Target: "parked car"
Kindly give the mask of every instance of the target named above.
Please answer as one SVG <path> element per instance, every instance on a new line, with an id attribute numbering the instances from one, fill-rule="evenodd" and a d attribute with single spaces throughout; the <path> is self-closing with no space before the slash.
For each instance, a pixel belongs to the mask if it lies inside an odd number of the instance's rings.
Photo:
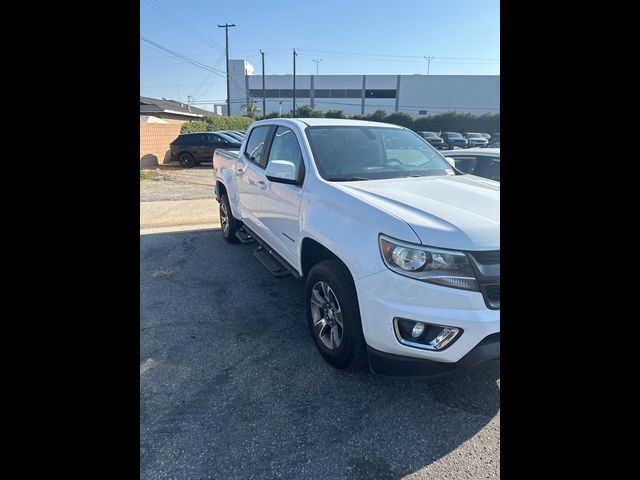
<path id="1" fill-rule="evenodd" d="M 500 148 L 500 137 L 498 136 L 497 138 L 490 140 L 488 144 L 487 145 L 488 148 Z"/>
<path id="2" fill-rule="evenodd" d="M 240 147 L 240 142 L 234 141 L 229 137 L 213 132 L 200 132 L 194 133 L 180 134 L 170 145 L 170 150 L 172 159 L 177 159 L 182 167 L 190 168 L 199 163 L 212 161 L 213 155 L 217 148 L 236 149 Z"/>
<path id="3" fill-rule="evenodd" d="M 321 355 L 336 368 L 356 368 L 368 364 L 373 372 L 389 375 L 434 373 L 473 366 L 500 356 L 500 183 L 455 171 L 435 148 L 413 132 L 397 125 L 355 120 L 317 118 L 263 119 L 252 124 L 240 150 L 217 149 L 213 161 L 222 235 L 227 242 L 258 243 L 254 254 L 275 278 L 291 274 L 304 282 L 304 309 L 310 333 Z M 256 321 L 251 328 L 272 328 Z"/>
<path id="4" fill-rule="evenodd" d="M 488 141 L 481 133 L 465 133 L 464 135 L 468 140 L 468 148 L 478 147 L 482 147 L 487 145 Z"/>
<path id="5" fill-rule="evenodd" d="M 464 173 L 475 175 L 500 182 L 500 148 L 473 148 L 475 149 L 457 150 L 446 153 L 447 160 L 451 159 L 455 162 L 451 164 Z"/>
<path id="6" fill-rule="evenodd" d="M 491 138 L 491 135 L 487 133 L 481 133 L 483 132 L 479 133 L 485 138 L 488 140 L 492 139 Z"/>
<path id="7" fill-rule="evenodd" d="M 453 149 L 454 147 L 467 148 L 468 146 L 468 140 L 461 134 L 457 132 L 444 132 L 439 135 L 444 141 L 446 149 Z"/>
<path id="8" fill-rule="evenodd" d="M 433 146 L 438 149 L 444 149 L 444 140 L 435 132 L 422 131 L 417 133 Z"/>
<path id="9" fill-rule="evenodd" d="M 239 142 L 241 143 L 244 139 L 244 135 L 242 135 L 235 131 L 227 130 L 223 130 L 219 131 L 214 132 L 228 136 L 226 137 L 231 137 L 234 141 Z"/>

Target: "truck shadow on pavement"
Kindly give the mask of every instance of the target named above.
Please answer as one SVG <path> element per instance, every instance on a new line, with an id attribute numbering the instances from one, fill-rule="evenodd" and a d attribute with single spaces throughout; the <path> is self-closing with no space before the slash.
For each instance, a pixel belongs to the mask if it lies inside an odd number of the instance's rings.
<path id="1" fill-rule="evenodd" d="M 144 235 L 140 237 L 141 310 L 140 315 L 140 443 L 141 479 L 173 478 L 188 479 L 294 478 L 397 479 L 417 471 L 431 478 L 499 476 L 499 360 L 473 371 L 435 379 L 382 378 L 367 372 L 341 372 L 327 365 L 316 350 L 304 319 L 302 282 L 289 277 L 273 279 L 252 254 L 254 245 L 227 244 L 218 229 Z"/>

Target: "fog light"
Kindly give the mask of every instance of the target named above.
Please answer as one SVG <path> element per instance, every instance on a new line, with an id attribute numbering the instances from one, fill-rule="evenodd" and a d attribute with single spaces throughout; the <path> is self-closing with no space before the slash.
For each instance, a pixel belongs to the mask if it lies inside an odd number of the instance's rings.
<path id="1" fill-rule="evenodd" d="M 445 327 L 430 344 L 433 348 L 437 350 L 442 348 L 446 345 L 456 336 L 458 332 L 458 328 L 453 328 Z"/>
<path id="2" fill-rule="evenodd" d="M 423 333 L 425 328 L 425 324 L 421 322 L 417 322 L 413 328 L 411 332 L 411 337 L 416 338 L 420 337 Z"/>
<path id="3" fill-rule="evenodd" d="M 439 351 L 445 349 L 457 340 L 462 335 L 463 330 L 457 327 L 425 323 L 425 322 L 395 317 L 393 321 L 395 333 L 397 338 L 400 343 L 411 347 L 434 351 Z"/>

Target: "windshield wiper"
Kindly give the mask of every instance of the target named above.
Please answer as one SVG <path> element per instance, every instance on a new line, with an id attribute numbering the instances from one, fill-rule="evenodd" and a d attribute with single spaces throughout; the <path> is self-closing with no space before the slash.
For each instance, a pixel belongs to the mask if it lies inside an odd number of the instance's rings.
<path id="1" fill-rule="evenodd" d="M 331 181 L 355 181 L 372 180 L 371 178 L 355 176 L 351 177 L 329 177 L 325 178 L 326 180 Z"/>

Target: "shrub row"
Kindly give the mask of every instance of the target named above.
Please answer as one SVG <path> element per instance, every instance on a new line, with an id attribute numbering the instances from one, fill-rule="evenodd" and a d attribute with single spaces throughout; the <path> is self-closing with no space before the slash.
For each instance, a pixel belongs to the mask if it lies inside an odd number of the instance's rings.
<path id="1" fill-rule="evenodd" d="M 181 133 L 188 133 L 205 131 L 226 130 L 246 130 L 255 119 L 243 116 L 209 116 L 204 118 L 201 120 L 194 120 L 183 124 L 181 128 Z"/>
<path id="2" fill-rule="evenodd" d="M 440 132 L 445 131 L 468 132 L 483 132 L 492 133 L 500 131 L 500 113 L 487 113 L 480 115 L 468 113 L 448 112 L 435 115 L 414 117 L 404 112 L 387 114 L 386 110 L 380 109 L 371 114 L 347 116 L 343 110 L 329 110 L 325 112 L 314 110 L 307 104 L 296 109 L 297 117 L 302 118 L 349 118 L 389 123 L 403 126 L 416 131 L 429 131 Z M 226 130 L 246 130 L 255 119 L 244 116 L 210 116 L 200 120 L 191 121 L 182 125 L 181 133 L 187 133 L 203 131 Z M 288 118 L 292 117 L 292 111 L 280 115 L 276 112 L 271 112 L 265 118 L 275 118 L 279 117 Z"/>

